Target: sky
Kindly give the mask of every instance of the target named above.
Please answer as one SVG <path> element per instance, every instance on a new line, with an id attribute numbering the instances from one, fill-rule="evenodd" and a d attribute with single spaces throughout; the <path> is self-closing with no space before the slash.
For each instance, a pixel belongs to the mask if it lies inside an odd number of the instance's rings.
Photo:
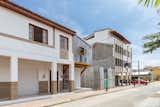
<path id="1" fill-rule="evenodd" d="M 137 66 L 138 59 L 140 63 L 140 68 L 142 68 L 146 66 L 160 66 L 160 49 L 157 50 L 151 54 L 143 54 L 143 43 L 145 42 L 143 39 L 144 36 L 153 33 L 158 32 L 159 30 L 158 24 L 160 20 L 159 21 L 160 16 L 157 12 L 157 9 L 151 7 L 147 8 L 142 5 L 138 5 L 138 0 L 10 0 L 13 2 L 26 8 L 43 16 L 70 28 L 77 32 L 77 34 L 81 37 L 85 37 L 85 36 L 90 34 L 99 29 L 107 28 L 111 28 L 117 31 L 126 37 L 132 44 L 133 64 L 133 68 L 136 69 L 138 65 Z"/>

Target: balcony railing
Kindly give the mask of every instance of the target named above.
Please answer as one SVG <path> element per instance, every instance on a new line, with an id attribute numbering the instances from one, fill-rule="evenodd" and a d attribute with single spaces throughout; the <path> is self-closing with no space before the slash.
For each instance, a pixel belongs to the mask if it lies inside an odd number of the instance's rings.
<path id="1" fill-rule="evenodd" d="M 69 54 L 67 50 L 60 49 L 60 58 L 63 59 L 68 59 L 69 58 Z"/>
<path id="2" fill-rule="evenodd" d="M 74 61 L 77 62 L 85 63 L 89 63 L 87 59 L 87 56 L 83 55 L 74 55 Z"/>

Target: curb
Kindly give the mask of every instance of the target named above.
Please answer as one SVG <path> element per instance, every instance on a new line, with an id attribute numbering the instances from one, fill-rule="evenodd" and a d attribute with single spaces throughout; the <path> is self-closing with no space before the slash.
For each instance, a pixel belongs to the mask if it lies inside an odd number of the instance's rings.
<path id="1" fill-rule="evenodd" d="M 66 101 L 65 101 L 58 103 L 44 106 L 40 106 L 43 107 L 49 107 L 58 105 L 72 102 L 77 101 L 82 99 L 86 99 L 91 97 L 103 95 L 117 92 L 124 90 L 135 88 L 137 87 L 128 87 L 130 88 L 121 89 L 109 92 L 105 92 L 97 94 L 85 96 L 80 98 L 74 99 L 72 99 L 72 98 Z"/>

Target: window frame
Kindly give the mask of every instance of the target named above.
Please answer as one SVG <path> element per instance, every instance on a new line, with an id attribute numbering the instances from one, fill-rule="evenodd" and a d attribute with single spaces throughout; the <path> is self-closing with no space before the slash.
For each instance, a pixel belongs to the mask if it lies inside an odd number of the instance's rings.
<path id="1" fill-rule="evenodd" d="M 34 38 L 35 34 L 34 36 L 34 31 L 35 29 L 33 28 L 38 28 L 42 30 L 42 40 L 42 44 L 44 44 L 48 45 L 48 30 L 38 26 L 34 25 L 30 23 L 29 24 L 29 40 L 31 40 L 35 42 L 41 43 L 41 42 L 35 41 Z M 43 34 L 44 30 L 46 33 L 46 39 L 45 37 L 46 42 L 44 42 Z M 30 32 L 30 27 L 32 27 L 32 32 Z M 32 38 L 30 38 L 30 33 L 32 33 Z"/>
<path id="2" fill-rule="evenodd" d="M 69 38 L 66 37 L 62 35 L 60 35 L 60 49 L 63 50 L 68 51 L 69 49 Z M 62 46 L 61 42 L 62 43 L 61 40 L 62 38 L 67 40 L 67 46 L 65 49 L 64 47 L 62 48 L 61 44 Z M 65 47 L 66 44 L 63 44 Z"/>

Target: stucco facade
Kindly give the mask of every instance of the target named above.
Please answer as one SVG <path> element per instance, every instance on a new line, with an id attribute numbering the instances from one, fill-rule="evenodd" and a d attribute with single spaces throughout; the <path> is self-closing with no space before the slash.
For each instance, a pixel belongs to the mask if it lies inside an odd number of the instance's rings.
<path id="1" fill-rule="evenodd" d="M 75 32 L 67 28 L 46 19 L 12 3 L 8 1 L 0 1 L 0 72 L 1 76 L 0 81 L 0 99 L 14 99 L 20 96 L 43 94 L 57 93 L 59 89 L 58 84 L 60 80 L 57 77 L 57 72 L 63 72 L 63 74 L 58 76 L 63 77 L 64 72 L 69 72 L 65 74 L 67 77 L 65 85 L 63 82 L 61 83 L 62 87 L 67 84 L 68 88 L 68 91 L 73 91 L 74 87 L 73 88 L 74 82 L 74 65 L 72 45 L 73 41 L 73 37 L 75 34 Z M 37 42 L 29 39 L 29 23 L 40 28 L 46 29 L 48 35 L 47 44 Z M 63 35 L 68 41 L 68 48 L 67 52 L 68 58 L 61 58 L 60 55 L 61 51 L 60 42 L 60 36 Z M 66 70 L 58 70 L 59 66 L 57 65 L 66 66 L 62 68 Z"/>
<path id="2" fill-rule="evenodd" d="M 101 30 L 95 31 L 94 33 L 90 35 L 85 38 L 88 44 L 89 43 L 92 47 L 92 51 L 93 55 L 92 60 L 93 58 L 93 65 L 97 65 L 98 63 L 98 66 L 108 70 L 111 69 L 112 73 L 111 73 L 108 72 L 108 76 L 111 74 L 112 74 L 112 77 L 108 77 L 108 86 L 110 87 L 114 87 L 115 85 L 119 85 L 120 80 L 129 80 L 131 75 L 132 51 L 131 52 L 130 42 L 117 32 L 111 29 L 103 29 Z M 109 82 L 109 78 L 113 78 L 111 80 L 111 82 Z"/>

